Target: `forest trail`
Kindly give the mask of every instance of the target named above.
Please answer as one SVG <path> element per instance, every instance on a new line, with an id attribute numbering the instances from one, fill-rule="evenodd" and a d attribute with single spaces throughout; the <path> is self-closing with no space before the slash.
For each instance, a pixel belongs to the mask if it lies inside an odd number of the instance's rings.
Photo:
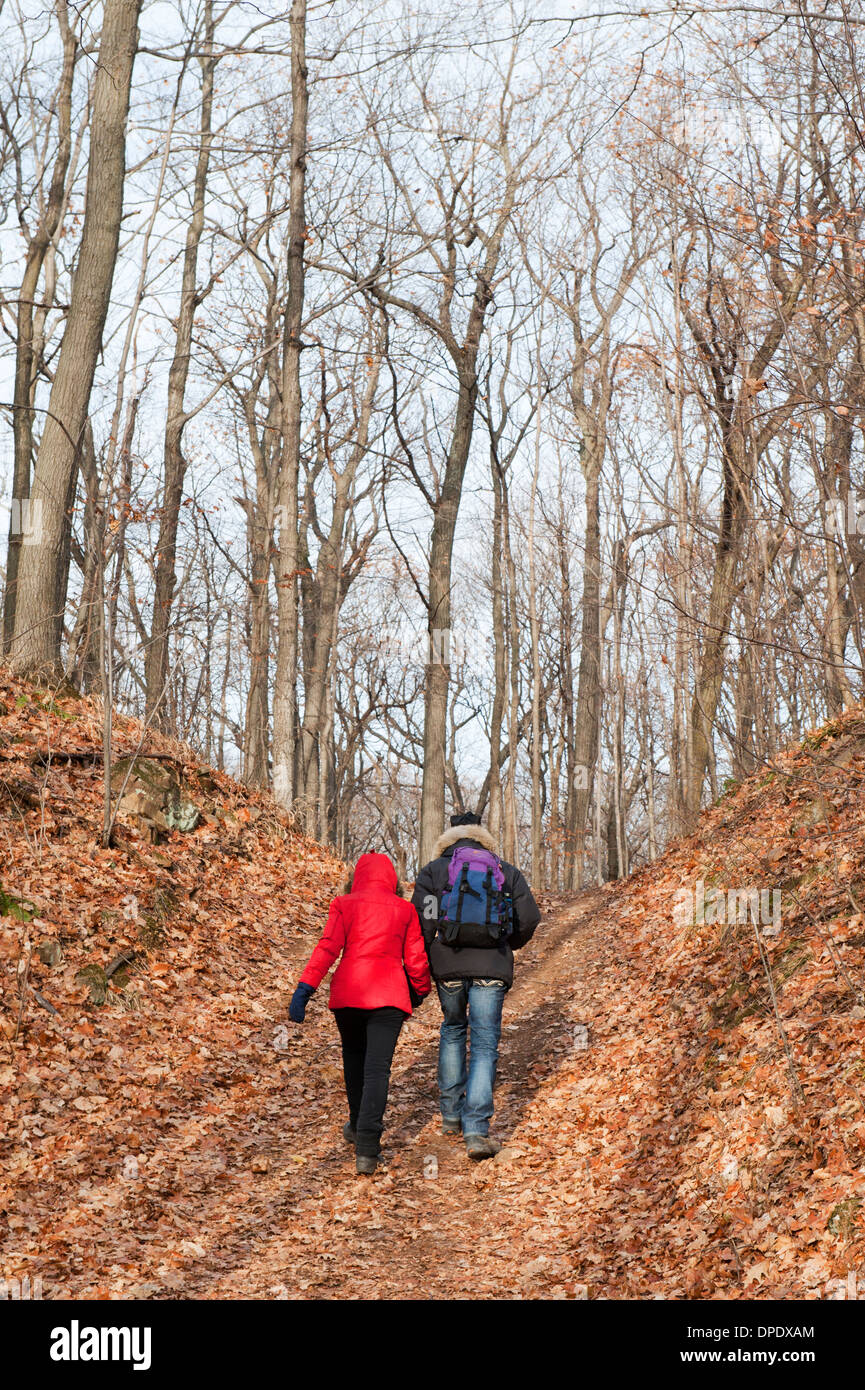
<path id="1" fill-rule="evenodd" d="M 434 995 L 403 1030 L 395 1062 L 386 1124 L 384 1164 L 372 1181 L 359 1180 L 354 1173 L 354 1155 L 340 1133 L 346 1117 L 334 1028 L 318 1000 L 308 1011 L 306 1025 L 291 1032 L 292 1050 L 314 1072 L 299 1115 L 290 1109 L 261 1135 L 263 1150 L 275 1154 L 271 1170 L 256 1194 L 272 1214 L 265 1230 L 254 1216 L 227 1248 L 223 1243 L 212 1268 L 201 1268 L 189 1293 L 198 1297 L 429 1298 L 522 1296 L 528 1280 L 514 1259 L 512 1219 L 507 1207 L 516 1187 L 531 1194 L 533 1168 L 524 1164 L 531 1140 L 518 1141 L 523 1124 L 531 1127 L 539 1085 L 574 1046 L 574 1023 L 592 1019 L 596 1004 L 589 987 L 590 971 L 602 947 L 592 930 L 600 894 L 590 891 L 558 903 L 519 958 L 515 983 L 506 1001 L 494 1130 L 514 1160 L 476 1165 L 467 1160 L 462 1142 L 440 1134 L 435 1077 L 440 1012 Z M 560 1263 L 561 1250 L 533 1244 L 533 1258 Z"/>
<path id="2" fill-rule="evenodd" d="M 287 1021 L 288 1000 L 345 873 L 333 855 L 299 835 L 266 797 L 198 764 L 180 746 L 150 735 L 151 755 L 175 762 L 204 811 L 198 828 L 150 843 L 125 820 L 116 846 L 100 848 L 100 715 L 86 700 L 45 698 L 7 681 L 0 719 L 0 788 L 7 802 L 0 944 L 0 1272 L 42 1279 L 45 1299 L 825 1298 L 865 1277 L 865 714 L 855 709 L 785 752 L 772 770 L 733 788 L 702 816 L 698 830 L 627 880 L 576 895 L 542 898 L 543 922 L 518 961 L 506 1006 L 493 1131 L 506 1145 L 498 1159 L 472 1165 L 460 1141 L 439 1134 L 435 1073 L 439 1009 L 433 996 L 406 1025 L 397 1048 L 386 1123 L 384 1164 L 372 1179 L 358 1179 L 341 1131 L 345 1116 L 339 1047 L 323 984 L 300 1027 Z M 688 922 L 674 908 L 683 888 L 778 884 L 779 920 L 761 924 L 714 912 Z M 117 717 L 117 748 L 134 747 L 141 727 Z"/>

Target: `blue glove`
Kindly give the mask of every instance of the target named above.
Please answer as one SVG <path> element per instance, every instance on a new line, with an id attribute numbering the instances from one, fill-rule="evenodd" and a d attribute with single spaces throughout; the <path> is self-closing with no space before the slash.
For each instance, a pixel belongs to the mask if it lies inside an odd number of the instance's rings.
<path id="1" fill-rule="evenodd" d="M 315 991 L 313 987 L 305 983 L 299 983 L 291 1000 L 289 1008 L 289 1018 L 296 1023 L 304 1023 L 307 1003 Z"/>

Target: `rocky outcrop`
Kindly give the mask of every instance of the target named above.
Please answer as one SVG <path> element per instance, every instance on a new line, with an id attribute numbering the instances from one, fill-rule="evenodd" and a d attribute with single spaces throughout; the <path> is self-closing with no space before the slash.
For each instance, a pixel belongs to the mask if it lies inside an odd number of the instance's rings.
<path id="1" fill-rule="evenodd" d="M 201 810 L 193 800 L 175 762 L 144 756 L 119 759 L 112 768 L 111 780 L 113 793 L 120 796 L 118 815 L 132 822 L 143 836 L 152 843 L 157 843 L 161 836 L 172 830 L 188 832 L 196 828 L 201 818 Z"/>

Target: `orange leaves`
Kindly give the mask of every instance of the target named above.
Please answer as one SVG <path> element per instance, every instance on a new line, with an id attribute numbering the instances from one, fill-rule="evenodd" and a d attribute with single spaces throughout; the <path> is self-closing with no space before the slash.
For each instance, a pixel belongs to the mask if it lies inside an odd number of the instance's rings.
<path id="1" fill-rule="evenodd" d="M 38 770 L 62 835 L 43 845 L 45 818 L 39 808 L 4 823 L 4 890 L 39 901 L 39 915 L 28 924 L 0 918 L 0 1030 L 15 1029 L 19 996 L 14 978 L 25 926 L 31 937 L 31 984 L 60 1009 L 56 1018 L 29 999 L 17 1045 L 8 1053 L 11 1083 L 0 1068 L 0 1125 L 7 1143 L 6 1170 L 17 1169 L 12 1208 L 30 1213 L 15 1242 L 41 1267 L 48 1291 L 68 1288 L 70 1257 L 77 1261 L 76 1289 L 94 1297 L 139 1285 L 166 1292 L 170 1268 L 195 1264 L 181 1243 L 199 1236 L 193 1205 L 220 1177 L 230 1154 L 282 1100 L 288 1080 L 270 1034 L 284 1007 L 284 988 L 307 944 L 288 923 L 296 915 L 317 926 L 344 870 L 332 856 L 298 837 L 271 802 L 219 773 L 210 774 L 223 823 L 170 837 L 165 853 L 130 837 L 108 851 L 100 848 L 101 768 L 87 754 L 101 752 L 100 713 L 86 700 L 45 701 L 40 693 L 4 678 L 0 751 L 6 777 L 29 777 L 34 749 L 52 748 L 51 764 Z M 77 972 L 89 964 L 105 979 L 104 1003 L 83 1006 Z M 144 730 L 119 716 L 114 728 L 119 748 L 137 747 Z M 242 1157 L 244 1180 L 266 1181 L 264 1162 Z M 183 1190 L 190 1212 L 179 1219 L 169 1196 L 173 1184 Z M 147 751 L 177 755 L 177 747 L 150 733 Z M 104 973 L 131 947 L 139 955 L 133 966 Z M 227 1146 L 205 1142 L 225 1125 L 236 1138 Z M 147 944 L 141 937 L 157 911 L 162 914 Z M 111 1220 L 94 1226 L 93 1211 L 111 1210 Z M 250 1199 L 232 1192 L 233 1216 Z M 166 1232 L 144 1246 L 135 1233 Z M 42 958 L 37 948 L 47 942 L 60 945 Z M 36 1077 L 25 1089 L 19 1081 L 22 1070 Z"/>
<path id="2" fill-rule="evenodd" d="M 19 1047 L 5 1050 L 0 1077 L 18 1103 L 0 1111 L 7 1133 L 15 1255 L 42 1261 L 45 1282 L 73 1295 L 250 1297 L 821 1298 L 828 1280 L 865 1262 L 865 1237 L 856 1206 L 865 1156 L 865 1022 L 837 969 L 839 958 L 854 981 L 865 976 L 865 916 L 849 900 L 865 877 L 865 830 L 861 816 L 865 720 L 853 710 L 820 739 L 779 758 L 775 780 L 745 782 L 651 868 L 601 893 L 561 901 L 518 961 L 516 984 L 506 1003 L 496 1124 L 510 1157 L 470 1169 L 460 1146 L 439 1136 L 435 1122 L 435 1001 L 406 1026 L 396 1054 L 386 1140 L 390 1168 L 360 1193 L 345 1153 L 338 1043 L 326 1010 L 313 1005 L 305 1027 L 280 1034 L 288 988 L 341 878 L 341 865 L 279 822 L 270 803 L 221 777 L 218 794 L 234 818 L 170 840 L 172 869 L 116 850 L 90 858 L 99 814 L 99 780 L 66 767 L 48 883 L 21 828 L 9 825 L 7 886 L 40 896 L 39 932 L 59 939 L 64 959 L 56 968 L 34 956 L 37 988 L 49 983 L 62 1018 L 27 1016 Z M 786 884 L 780 932 L 764 941 L 779 1013 L 806 1100 L 797 1107 L 752 926 L 733 922 L 683 929 L 672 920 L 674 893 L 700 879 L 719 884 Z M 175 892 L 162 943 L 152 946 L 124 991 L 83 1012 L 73 979 L 85 961 L 105 966 L 138 936 L 156 890 Z M 789 835 L 793 816 L 820 793 L 836 807 L 831 837 L 818 824 Z M 84 701 L 75 722 L 75 746 L 98 746 L 98 722 Z M 0 969 L 15 971 L 18 925 L 2 920 Z M 589 1048 L 573 1047 L 577 1022 L 589 1030 Z"/>

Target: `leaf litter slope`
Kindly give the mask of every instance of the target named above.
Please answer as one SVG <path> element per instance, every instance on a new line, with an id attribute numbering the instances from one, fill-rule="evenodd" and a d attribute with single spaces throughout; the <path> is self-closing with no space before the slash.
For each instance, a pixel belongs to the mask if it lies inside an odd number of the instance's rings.
<path id="1" fill-rule="evenodd" d="M 429 1001 L 404 1029 L 394 1066 L 384 1168 L 370 1181 L 357 1180 L 340 1132 L 344 1117 L 337 1038 L 320 991 L 301 1030 L 285 1023 L 287 997 L 343 877 L 343 865 L 295 833 L 270 800 L 204 768 L 181 746 L 147 733 L 146 751 L 177 759 L 206 808 L 200 827 L 150 846 L 121 824 L 116 849 L 100 850 L 101 774 L 98 711 L 87 701 L 51 697 L 7 679 L 0 690 L 5 914 L 0 920 L 2 982 L 0 1273 L 41 1278 L 47 1298 L 819 1298 L 843 1286 L 865 1265 L 865 1006 L 865 825 L 865 719 L 853 710 L 729 793 L 653 866 L 604 891 L 544 899 L 545 920 L 521 961 L 506 1008 L 495 1127 L 506 1149 L 498 1160 L 471 1166 L 458 1142 L 438 1135 L 435 1111 L 436 1000 Z M 702 882 L 707 892 L 755 886 L 780 892 L 781 922 L 758 936 L 750 920 L 686 924 L 673 913 L 678 892 Z M 134 964 L 110 975 L 98 1004 L 85 972 L 136 952 Z M 133 752 L 143 735 L 139 725 L 118 718 L 118 748 Z"/>

